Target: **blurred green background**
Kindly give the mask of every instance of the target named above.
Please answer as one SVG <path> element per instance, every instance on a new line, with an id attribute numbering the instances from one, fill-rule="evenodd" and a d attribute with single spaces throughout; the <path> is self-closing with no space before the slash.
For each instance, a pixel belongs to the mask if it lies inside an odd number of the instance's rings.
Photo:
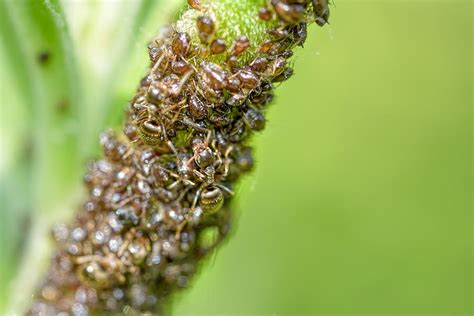
<path id="1" fill-rule="evenodd" d="M 472 165 L 473 1 L 362 1 L 338 0 L 332 8 L 330 27 L 311 27 L 305 48 L 296 52 L 294 78 L 278 87 L 276 101 L 268 113 L 267 129 L 255 139 L 257 169 L 241 183 L 234 207 L 237 219 L 230 240 L 207 262 L 188 290 L 178 294 L 170 309 L 177 315 L 473 315 L 473 170 Z M 113 1 L 97 2 L 63 1 L 66 20 L 58 19 L 63 11 L 57 2 L 3 1 L 1 9 L 1 118 L 2 152 L 0 156 L 1 206 L 0 223 L 2 242 L 0 310 L 14 310 L 26 291 L 21 291 L 29 274 L 41 272 L 40 254 L 32 255 L 46 239 L 47 227 L 69 216 L 82 197 L 80 176 L 88 159 L 98 156 L 97 135 L 101 128 L 120 125 L 121 113 L 146 67 L 146 43 L 179 5 L 179 1 Z M 34 61 L 41 49 L 75 53 L 74 63 L 53 54 L 45 70 Z M 53 104 L 61 106 L 61 100 L 68 100 L 65 111 L 47 116 Z"/>

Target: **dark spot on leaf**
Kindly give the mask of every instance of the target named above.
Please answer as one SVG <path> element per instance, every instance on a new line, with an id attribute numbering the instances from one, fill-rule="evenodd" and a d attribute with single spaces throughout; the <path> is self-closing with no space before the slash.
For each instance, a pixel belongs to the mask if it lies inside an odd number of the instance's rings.
<path id="1" fill-rule="evenodd" d="M 67 112 L 70 107 L 70 103 L 69 102 L 67 99 L 60 99 L 56 105 L 56 109 L 58 113 L 63 114 Z"/>
<path id="2" fill-rule="evenodd" d="M 44 51 L 40 51 L 37 55 L 37 60 L 40 65 L 47 65 L 51 58 L 51 53 L 45 50 Z"/>

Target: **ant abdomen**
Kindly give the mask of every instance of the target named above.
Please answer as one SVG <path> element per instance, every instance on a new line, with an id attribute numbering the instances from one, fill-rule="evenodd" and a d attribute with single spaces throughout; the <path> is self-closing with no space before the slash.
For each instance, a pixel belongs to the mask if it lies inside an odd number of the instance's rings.
<path id="1" fill-rule="evenodd" d="M 204 213 L 208 215 L 213 214 L 220 210 L 223 205 L 224 201 L 224 196 L 220 188 L 216 187 L 208 187 L 202 190 L 200 201 L 200 205 L 204 212 Z"/>

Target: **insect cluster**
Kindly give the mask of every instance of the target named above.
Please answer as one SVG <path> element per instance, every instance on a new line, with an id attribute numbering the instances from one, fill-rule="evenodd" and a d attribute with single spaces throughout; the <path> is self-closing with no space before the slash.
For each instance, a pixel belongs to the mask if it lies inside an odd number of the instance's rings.
<path id="1" fill-rule="evenodd" d="M 57 247 L 50 269 L 32 305 L 28 315 L 86 315 L 99 312 L 158 313 L 165 299 L 176 289 L 186 287 L 199 262 L 223 240 L 230 228 L 231 213 L 228 206 L 236 181 L 253 167 L 252 149 L 248 144 L 249 136 L 265 128 L 265 111 L 273 96 L 274 84 L 288 79 L 294 73 L 288 61 L 295 46 L 302 46 L 306 38 L 307 24 L 312 21 L 324 26 L 329 16 L 326 0 L 272 0 L 254 13 L 260 20 L 272 22 L 263 41 L 255 44 L 244 34 L 230 40 L 218 36 L 219 25 L 205 4 L 195 0 L 189 0 L 189 7 L 198 12 L 192 35 L 169 26 L 149 45 L 150 71 L 141 81 L 136 94 L 131 101 L 123 134 L 117 135 L 110 131 L 102 133 L 100 139 L 104 152 L 103 159 L 91 163 L 84 181 L 90 195 L 71 225 L 58 225 L 52 230 Z M 247 52 L 252 58 L 242 58 Z"/>

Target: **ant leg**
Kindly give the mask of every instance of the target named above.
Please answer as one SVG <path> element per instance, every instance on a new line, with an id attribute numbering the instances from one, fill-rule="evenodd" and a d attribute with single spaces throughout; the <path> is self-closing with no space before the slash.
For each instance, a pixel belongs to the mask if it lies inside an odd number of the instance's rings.
<path id="1" fill-rule="evenodd" d="M 187 214 L 184 215 L 184 220 L 177 226 L 175 236 L 175 238 L 178 242 L 180 239 L 181 233 L 184 228 L 189 222 L 189 215 Z"/>
<path id="2" fill-rule="evenodd" d="M 200 188 L 196 191 L 195 197 L 194 197 L 191 209 L 193 211 L 195 210 L 198 200 L 200 196 L 205 185 L 204 183 L 203 183 Z"/>
<path id="3" fill-rule="evenodd" d="M 206 147 L 209 146 L 210 141 L 212 136 L 213 131 L 209 129 L 207 133 L 206 139 L 205 142 Z"/>
<path id="4" fill-rule="evenodd" d="M 223 178 L 227 177 L 229 170 L 229 166 L 231 162 L 231 161 L 228 157 L 232 150 L 233 150 L 233 146 L 229 146 L 226 151 L 224 155 L 225 164 L 224 167 L 224 171 Z"/>
<path id="5" fill-rule="evenodd" d="M 205 182 L 206 180 L 206 176 L 202 173 L 195 169 L 194 168 L 193 172 L 199 179 L 201 182 Z"/>
<path id="6" fill-rule="evenodd" d="M 134 149 L 130 147 L 123 156 L 124 161 L 125 160 L 129 158 L 134 152 Z M 131 141 L 131 143 L 138 141 L 138 139 Z"/>
<path id="7" fill-rule="evenodd" d="M 133 238 L 133 236 L 135 233 L 135 229 L 133 228 L 126 233 L 124 237 L 124 241 L 122 245 L 117 252 L 117 256 L 120 257 L 122 256 L 125 251 L 128 247 L 130 243 Z"/>
<path id="8" fill-rule="evenodd" d="M 195 160 L 196 156 L 196 154 L 195 154 L 186 162 L 186 166 L 189 167 L 190 164 Z"/>
<path id="9" fill-rule="evenodd" d="M 178 86 L 179 87 L 177 87 L 171 91 L 171 94 L 177 96 L 175 95 L 179 95 L 183 87 L 189 78 L 193 73 L 194 72 L 193 70 L 189 70 L 188 72 L 184 74 Z"/>
<path id="10" fill-rule="evenodd" d="M 222 189 L 228 193 L 232 196 L 234 195 L 234 192 L 228 188 L 223 185 L 219 183 L 217 183 L 214 185 Z"/>
<path id="11" fill-rule="evenodd" d="M 167 143 L 168 146 L 173 153 L 173 154 L 177 156 L 178 154 L 177 150 L 173 143 L 172 142 L 168 140 Z"/>
<path id="12" fill-rule="evenodd" d="M 176 200 L 176 202 L 180 202 L 185 196 L 188 192 L 190 188 L 191 187 L 186 187 L 183 191 L 178 197 Z"/>
<path id="13" fill-rule="evenodd" d="M 165 189 L 170 190 L 171 190 L 175 188 L 181 181 L 182 180 L 177 179 L 179 180 L 174 181 L 174 182 Z"/>
<path id="14" fill-rule="evenodd" d="M 77 264 L 82 264 L 88 262 L 94 261 L 98 261 L 103 257 L 101 257 L 97 255 L 85 255 L 87 256 L 83 256 L 76 258 L 75 258 L 74 262 Z"/>
<path id="15" fill-rule="evenodd" d="M 165 55 L 162 49 L 162 53 L 160 57 L 157 61 L 153 66 L 150 72 L 152 73 L 156 73 L 155 72 L 160 65 L 163 60 L 165 56 Z"/>
<path id="16" fill-rule="evenodd" d="M 188 117 L 185 116 L 181 121 L 182 123 L 191 127 L 199 131 L 204 132 L 209 132 L 209 129 L 205 128 L 202 127 L 197 124 Z"/>

